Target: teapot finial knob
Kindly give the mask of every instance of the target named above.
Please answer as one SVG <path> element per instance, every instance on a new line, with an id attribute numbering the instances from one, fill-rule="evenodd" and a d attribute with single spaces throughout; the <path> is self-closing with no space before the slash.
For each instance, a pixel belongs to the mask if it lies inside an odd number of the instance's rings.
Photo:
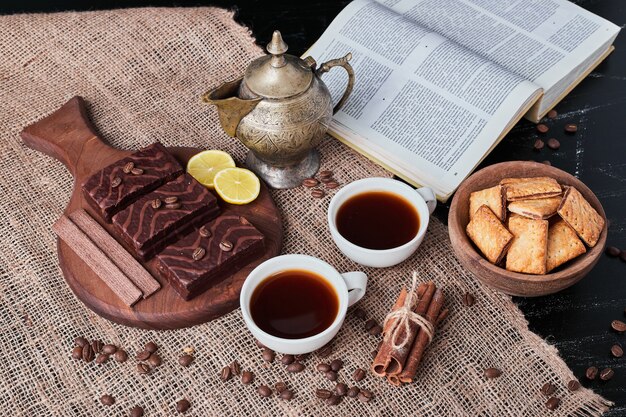
<path id="1" fill-rule="evenodd" d="M 288 49 L 288 45 L 284 41 L 279 30 L 274 30 L 271 42 L 268 44 L 266 48 L 269 53 L 273 55 L 271 61 L 271 65 L 276 68 L 284 66 L 287 63 L 283 55 Z"/>

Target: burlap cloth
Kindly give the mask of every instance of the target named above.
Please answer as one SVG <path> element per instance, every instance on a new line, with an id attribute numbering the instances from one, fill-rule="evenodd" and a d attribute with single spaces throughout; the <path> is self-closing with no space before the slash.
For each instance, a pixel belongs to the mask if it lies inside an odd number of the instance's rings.
<path id="1" fill-rule="evenodd" d="M 359 304 L 381 322 L 403 284 L 409 283 L 412 270 L 419 266 L 422 280 L 433 279 L 445 289 L 451 314 L 433 341 L 414 385 L 396 388 L 371 375 L 356 385 L 373 390 L 377 397 L 368 405 L 350 397 L 332 409 L 314 396 L 314 388 L 334 386 L 313 369 L 319 360 L 312 355 L 303 374 L 289 375 L 279 362 L 266 369 L 238 310 L 214 322 L 179 331 L 146 331 L 117 325 L 95 315 L 75 298 L 60 274 L 51 225 L 61 215 L 72 189 L 72 178 L 60 163 L 25 147 L 18 136 L 22 127 L 53 111 L 73 95 L 82 95 L 89 101 L 92 118 L 104 137 L 115 146 L 132 150 L 159 140 L 165 144 L 225 149 L 243 162 L 246 149 L 219 129 L 215 110 L 199 103 L 198 97 L 210 86 L 240 74 L 252 57 L 261 53 L 247 30 L 233 22 L 231 12 L 210 8 L 191 9 L 145 9 L 0 17 L 0 351 L 0 415 L 56 416 L 127 415 L 132 405 L 141 404 L 149 415 L 173 415 L 175 401 L 185 396 L 193 403 L 187 415 L 359 415 L 487 416 L 600 415 L 609 403 L 586 388 L 570 394 L 564 386 L 574 377 L 555 349 L 527 329 L 527 321 L 509 298 L 481 285 L 455 261 L 444 225 L 432 218 L 426 240 L 412 259 L 393 269 L 365 269 L 370 278 L 367 294 Z M 341 256 L 331 241 L 325 222 L 325 212 L 330 196 L 315 201 L 304 188 L 272 193 L 283 214 L 285 233 L 284 252 L 316 255 L 344 271 L 363 269 Z M 99 366 L 70 360 L 72 339 L 79 334 L 124 346 L 133 355 L 148 339 L 158 343 L 165 364 L 148 377 L 136 374 L 134 358 L 123 364 L 112 362 Z M 336 338 L 334 357 L 343 358 L 346 364 L 340 378 L 353 386 L 352 373 L 357 366 L 367 368 L 378 339 L 365 333 L 362 322 L 350 316 Z M 341 184 L 367 176 L 390 175 L 329 137 L 321 148 L 323 167 L 333 169 Z M 222 383 L 218 376 L 222 367 L 235 359 L 256 373 L 256 382 L 245 387 L 237 379 Z M 272 385 L 279 380 L 285 380 L 296 393 L 292 402 L 260 397 L 255 391 L 260 383 Z M 558 387 L 556 394 L 563 402 L 557 412 L 549 413 L 539 389 L 548 380 Z M 196 363 L 184 369 L 175 360 L 184 346 L 196 347 Z M 497 380 L 485 380 L 482 369 L 493 366 L 504 370 Z M 468 290 L 478 299 L 472 308 L 462 306 L 461 297 Z M 118 400 L 112 407 L 104 407 L 97 399 L 106 392 Z"/>

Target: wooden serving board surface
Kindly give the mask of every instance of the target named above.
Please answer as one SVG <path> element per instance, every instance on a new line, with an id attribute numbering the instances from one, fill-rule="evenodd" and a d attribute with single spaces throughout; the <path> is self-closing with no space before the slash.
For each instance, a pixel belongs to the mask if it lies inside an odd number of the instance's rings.
<path id="1" fill-rule="evenodd" d="M 150 329 L 173 329 L 187 327 L 212 320 L 230 312 L 238 306 L 240 290 L 249 272 L 263 261 L 279 254 L 282 244 L 282 223 L 280 215 L 266 186 L 262 182 L 260 196 L 251 204 L 240 206 L 227 204 L 220 200 L 221 213 L 244 215 L 266 236 L 265 251 L 263 255 L 234 274 L 190 301 L 184 301 L 169 284 L 156 273 L 155 261 L 151 260 L 143 264 L 160 283 L 162 287 L 157 293 L 135 304 L 132 308 L 125 305 L 63 241 L 57 240 L 58 259 L 65 279 L 76 296 L 87 306 L 99 315 L 121 324 Z M 102 140 L 89 120 L 84 101 L 79 97 L 74 97 L 53 114 L 25 128 L 21 134 L 26 145 L 62 161 L 74 177 L 74 187 L 65 215 L 82 207 L 125 247 L 125 243 L 114 234 L 112 226 L 104 222 L 84 200 L 80 185 L 93 173 L 133 152 L 113 148 Z M 192 148 L 168 148 L 184 167 L 190 157 L 201 150 Z"/>

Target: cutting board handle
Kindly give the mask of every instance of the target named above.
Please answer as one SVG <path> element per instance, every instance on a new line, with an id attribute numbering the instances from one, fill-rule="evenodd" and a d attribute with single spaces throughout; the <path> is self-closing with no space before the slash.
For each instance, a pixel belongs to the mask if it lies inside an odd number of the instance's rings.
<path id="1" fill-rule="evenodd" d="M 75 178 L 78 169 L 82 163 L 90 163 L 81 159 L 85 154 L 92 155 L 112 148 L 101 139 L 89 119 L 85 102 L 81 96 L 75 96 L 56 111 L 43 119 L 24 128 L 20 135 L 24 143 L 29 147 L 44 153 L 62 162 Z"/>

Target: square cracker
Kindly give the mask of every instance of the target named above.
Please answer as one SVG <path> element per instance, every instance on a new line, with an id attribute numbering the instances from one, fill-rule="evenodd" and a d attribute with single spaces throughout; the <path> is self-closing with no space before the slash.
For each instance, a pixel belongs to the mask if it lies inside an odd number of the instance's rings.
<path id="1" fill-rule="evenodd" d="M 547 266 L 547 271 L 550 271 L 568 261 L 577 257 L 586 252 L 585 246 L 574 231 L 564 220 L 560 219 L 550 226 L 548 232 L 548 243 Z"/>
<path id="2" fill-rule="evenodd" d="M 496 185 L 496 186 L 478 191 L 472 192 L 469 199 L 469 218 L 472 219 L 476 211 L 483 205 L 488 206 L 492 211 L 501 221 L 505 221 L 506 211 L 506 199 L 501 185 Z"/>
<path id="3" fill-rule="evenodd" d="M 500 184 L 504 186 L 507 200 L 512 201 L 534 199 L 540 199 L 559 196 L 562 191 L 560 186 L 555 179 L 548 177 L 537 177 L 533 178 L 506 178 L 500 181 Z"/>
<path id="4" fill-rule="evenodd" d="M 506 253 L 512 241 L 513 236 L 502 224 L 495 214 L 486 205 L 482 205 L 475 213 L 473 218 L 471 219 L 466 228 L 466 232 L 471 239 L 490 262 L 496 264 L 500 262 Z"/>
<path id="5" fill-rule="evenodd" d="M 593 247 L 597 242 L 604 227 L 604 220 L 600 214 L 587 202 L 580 192 L 573 187 L 568 187 L 564 195 L 560 206 L 557 212 L 576 232 L 580 237 L 588 246 Z"/>
<path id="6" fill-rule="evenodd" d="M 548 219 L 556 213 L 561 201 L 561 196 L 557 197 L 553 197 L 541 199 L 527 200 L 521 200 L 510 202 L 508 206 L 508 211 L 533 219 Z"/>
<path id="7" fill-rule="evenodd" d="M 506 269 L 512 271 L 533 274 L 546 274 L 548 230 L 548 221 L 531 219 L 514 214 L 509 219 L 509 230 L 515 236 L 507 255 L 506 264 Z"/>

